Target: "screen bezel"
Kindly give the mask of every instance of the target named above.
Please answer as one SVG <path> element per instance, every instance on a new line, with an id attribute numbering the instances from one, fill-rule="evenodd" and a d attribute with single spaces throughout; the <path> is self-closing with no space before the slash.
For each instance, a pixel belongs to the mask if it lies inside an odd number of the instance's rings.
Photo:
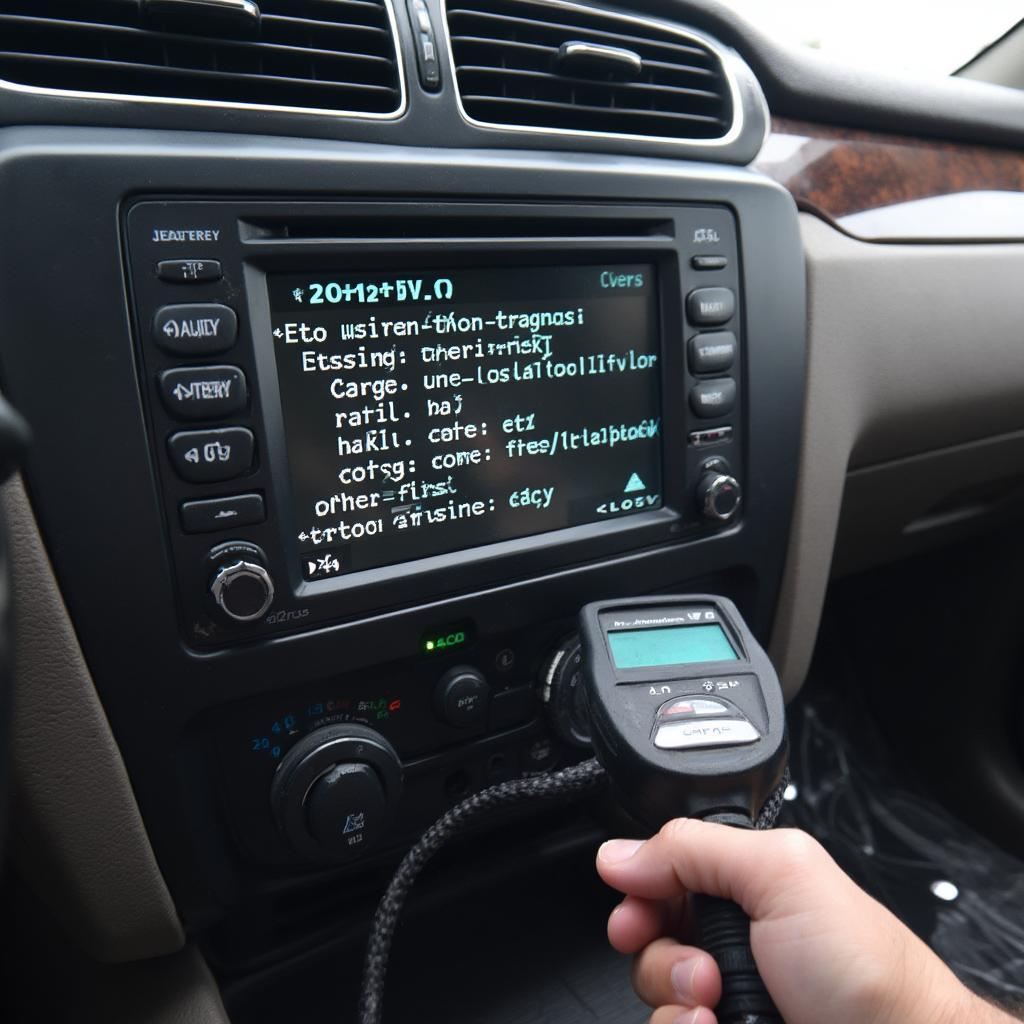
<path id="1" fill-rule="evenodd" d="M 342 614 L 356 613 L 512 579 L 544 575 L 558 569 L 679 539 L 694 522 L 685 480 L 686 416 L 685 326 L 683 317 L 681 269 L 676 240 L 667 235 L 643 238 L 641 244 L 630 245 L 621 238 L 565 240 L 543 246 L 534 241 L 426 239 L 406 242 L 346 240 L 281 242 L 279 252 L 263 250 L 245 260 L 244 271 L 259 387 L 255 401 L 267 432 L 264 459 L 270 471 L 275 498 L 274 506 L 289 589 L 298 603 L 331 595 Z M 459 550 L 313 582 L 302 579 L 299 569 L 297 531 L 275 354 L 269 343 L 271 323 L 267 277 L 272 274 L 316 273 L 357 268 L 359 273 L 386 271 L 390 273 L 464 267 L 532 267 L 559 264 L 645 263 L 654 265 L 657 277 L 657 329 L 660 337 L 663 507 L 627 516 Z"/>

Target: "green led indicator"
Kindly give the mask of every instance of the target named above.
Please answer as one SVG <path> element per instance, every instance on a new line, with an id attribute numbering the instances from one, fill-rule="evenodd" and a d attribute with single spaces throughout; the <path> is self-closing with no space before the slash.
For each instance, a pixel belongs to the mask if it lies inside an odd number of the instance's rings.
<path id="1" fill-rule="evenodd" d="M 471 623 L 464 621 L 425 633 L 421 639 L 421 650 L 424 654 L 435 655 L 465 647 L 475 639 L 475 634 Z"/>
<path id="2" fill-rule="evenodd" d="M 462 631 L 458 631 L 439 636 L 434 639 L 428 639 L 424 645 L 427 652 L 447 650 L 464 646 L 467 641 L 466 633 Z"/>

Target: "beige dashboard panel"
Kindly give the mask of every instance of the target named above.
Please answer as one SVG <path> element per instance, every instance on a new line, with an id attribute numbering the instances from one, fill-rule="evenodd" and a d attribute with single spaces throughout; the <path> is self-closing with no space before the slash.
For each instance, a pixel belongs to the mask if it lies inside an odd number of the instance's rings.
<path id="1" fill-rule="evenodd" d="M 15 624 L 15 672 L 11 851 L 18 868 L 82 950 L 95 959 L 108 962 L 139 960 L 173 953 L 183 947 L 184 934 L 151 847 L 128 778 L 56 582 L 21 481 L 16 479 L 2 488 L 2 504 L 9 531 Z"/>
<path id="2" fill-rule="evenodd" d="M 808 670 L 829 577 L 848 470 L 874 466 L 1021 430 L 1024 418 L 1024 244 L 918 245 L 879 244 L 857 241 L 808 214 L 800 214 L 808 278 L 808 377 L 797 501 L 782 592 L 770 650 L 789 698 L 799 690 Z"/>

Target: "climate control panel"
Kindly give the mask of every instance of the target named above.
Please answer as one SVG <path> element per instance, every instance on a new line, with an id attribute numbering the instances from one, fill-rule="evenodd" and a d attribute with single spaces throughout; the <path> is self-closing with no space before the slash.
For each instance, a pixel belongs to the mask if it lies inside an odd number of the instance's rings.
<path id="1" fill-rule="evenodd" d="M 400 844 L 462 798 L 496 783 L 565 766 L 588 756 L 591 740 L 580 674 L 580 644 L 570 619 L 521 634 L 476 641 L 471 621 L 434 630 L 424 639 L 420 656 L 376 668 L 370 677 L 356 673 L 299 687 L 285 694 L 227 710 L 203 726 L 215 774 L 221 779 L 225 806 L 248 858 L 267 864 L 300 866 L 326 862 L 348 864 Z"/>

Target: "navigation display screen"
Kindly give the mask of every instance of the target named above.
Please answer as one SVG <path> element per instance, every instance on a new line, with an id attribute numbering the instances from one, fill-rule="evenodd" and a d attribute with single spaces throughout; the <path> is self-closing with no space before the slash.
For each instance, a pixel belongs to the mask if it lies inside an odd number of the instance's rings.
<path id="1" fill-rule="evenodd" d="M 268 277 L 273 343 L 277 362 L 302 576 L 319 580 L 501 541 L 629 515 L 661 507 L 661 367 L 656 268 L 648 264 L 351 273 L 340 270 Z"/>

